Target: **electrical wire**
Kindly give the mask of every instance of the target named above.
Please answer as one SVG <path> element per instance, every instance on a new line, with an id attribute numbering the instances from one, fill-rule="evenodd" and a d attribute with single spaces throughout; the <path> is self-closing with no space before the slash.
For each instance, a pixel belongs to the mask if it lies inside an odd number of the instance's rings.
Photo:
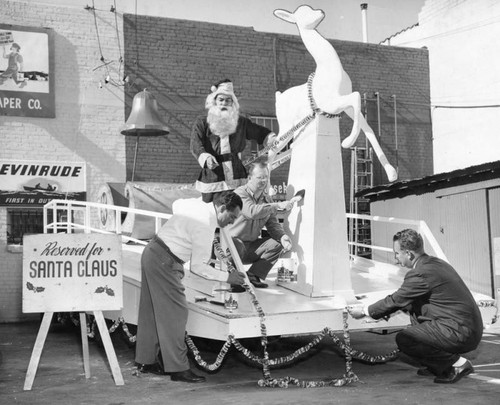
<path id="1" fill-rule="evenodd" d="M 412 40 L 399 43 L 395 46 L 403 46 L 424 40 L 432 39 L 461 33 L 484 27 L 488 25 L 493 24 L 500 20 L 500 17 L 496 16 L 494 17 L 480 21 L 445 32 L 438 33 L 433 35 L 430 35 Z M 391 37 L 384 39 L 384 41 L 392 39 Z M 418 25 L 421 27 L 423 25 Z M 393 37 L 397 35 L 396 33 Z"/>
<path id="2" fill-rule="evenodd" d="M 123 59 L 120 41 L 117 16 L 116 0 L 114 0 L 114 6 L 113 10 L 115 19 L 115 28 L 118 46 L 119 54 L 119 56 L 118 77 L 121 78 L 123 77 L 122 71 L 123 63 Z M 118 85 L 120 85 L 120 83 L 113 80 L 113 84 Z"/>
<path id="3" fill-rule="evenodd" d="M 92 3 L 92 7 L 87 6 L 85 9 L 92 10 L 94 17 L 94 22 L 96 31 L 96 35 L 100 54 L 100 58 L 101 64 L 92 69 L 93 72 L 101 68 L 105 68 L 106 73 L 104 81 L 107 85 L 109 83 L 115 86 L 123 86 L 128 82 L 127 78 L 123 78 L 123 82 L 120 80 L 123 76 L 123 69 L 124 63 L 120 39 L 117 14 L 116 0 L 114 0 L 114 5 L 112 6 L 110 11 L 114 13 L 116 37 L 118 45 L 119 57 L 118 61 L 119 65 L 117 69 L 117 74 L 120 79 L 118 81 L 113 79 L 109 66 L 117 61 L 112 60 L 108 61 L 107 62 L 103 54 L 101 41 L 97 19 L 96 10 L 93 0 Z M 136 16 L 137 14 L 137 0 L 136 2 Z"/>
<path id="4" fill-rule="evenodd" d="M 115 27 L 117 39 L 118 46 L 120 58 L 120 62 L 122 59 L 122 54 L 120 40 L 118 25 L 116 7 L 116 0 L 114 0 L 114 7 L 115 23 Z"/>
<path id="5" fill-rule="evenodd" d="M 102 49 L 100 36 L 98 27 L 96 11 L 95 7 L 94 0 L 92 0 L 92 9 L 96 31 L 96 35 L 100 54 L 101 55 L 100 59 L 102 63 L 104 64 L 99 67 L 105 67 L 106 71 L 105 83 L 106 83 L 110 82 L 111 74 L 110 76 L 109 64 L 113 63 L 113 61 L 107 62 L 106 61 L 103 54 Z M 98 68 L 95 68 L 94 71 Z"/>
<path id="6" fill-rule="evenodd" d="M 96 16 L 94 0 L 92 0 L 92 11 L 93 13 L 95 26 L 96 30 L 96 34 L 98 43 L 99 51 L 101 56 L 100 60 L 103 62 L 105 61 L 102 50 L 101 44 L 98 27 L 97 20 L 97 16 Z"/>
<path id="7" fill-rule="evenodd" d="M 138 35 L 137 24 L 137 0 L 135 0 L 135 22 L 134 26 L 135 36 L 136 56 L 136 60 L 135 62 L 136 68 L 138 68 L 139 62 L 139 49 L 137 35 Z"/>

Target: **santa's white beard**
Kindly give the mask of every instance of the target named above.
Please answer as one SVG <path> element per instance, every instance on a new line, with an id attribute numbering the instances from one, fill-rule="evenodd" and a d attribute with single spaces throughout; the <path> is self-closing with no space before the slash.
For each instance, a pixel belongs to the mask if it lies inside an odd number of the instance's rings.
<path id="1" fill-rule="evenodd" d="M 239 114 L 239 110 L 233 107 L 227 107 L 227 110 L 221 110 L 216 106 L 212 106 L 208 111 L 207 120 L 210 129 L 212 133 L 220 137 L 225 137 L 235 132 L 237 127 Z"/>

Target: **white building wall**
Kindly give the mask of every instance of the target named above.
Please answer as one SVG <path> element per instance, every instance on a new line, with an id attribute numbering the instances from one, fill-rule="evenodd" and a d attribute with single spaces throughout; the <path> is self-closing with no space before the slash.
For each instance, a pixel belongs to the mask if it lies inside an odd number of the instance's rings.
<path id="1" fill-rule="evenodd" d="M 411 47 L 427 47 L 429 51 L 431 99 L 431 108 L 433 127 L 434 173 L 440 173 L 500 159 L 500 135 L 497 122 L 500 117 L 500 55 L 498 41 L 500 37 L 500 2 L 496 0 L 427 0 L 419 15 L 419 25 L 398 34 L 383 42 L 388 45 Z"/>
<path id="2" fill-rule="evenodd" d="M 492 267 L 490 251 L 490 227 L 498 227 L 500 223 L 496 217 L 488 216 L 487 189 L 480 186 L 476 189 L 468 191 L 468 186 L 460 186 L 417 195 L 411 195 L 371 203 L 371 214 L 377 216 L 419 220 L 425 221 L 451 265 L 455 268 L 469 288 L 475 292 L 487 295 L 491 295 L 493 291 L 492 280 Z M 386 246 L 392 246 L 392 235 L 406 227 L 396 224 L 374 223 L 372 227 L 372 239 L 375 245 Z M 394 261 L 392 254 L 378 253 L 373 257 Z M 424 241 L 426 252 L 431 255 L 436 254 L 428 243 Z"/>

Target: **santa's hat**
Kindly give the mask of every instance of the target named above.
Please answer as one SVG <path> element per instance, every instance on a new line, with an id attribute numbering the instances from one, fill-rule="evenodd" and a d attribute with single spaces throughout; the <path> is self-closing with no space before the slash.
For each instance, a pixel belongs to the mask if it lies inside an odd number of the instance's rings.
<path id="1" fill-rule="evenodd" d="M 220 94 L 230 96 L 234 99 L 236 97 L 234 93 L 233 84 L 229 79 L 225 79 L 225 80 L 219 82 L 211 87 L 211 90 L 213 94 L 214 92 L 214 97 Z"/>
<path id="2" fill-rule="evenodd" d="M 211 86 L 211 92 L 208 96 L 206 102 L 206 107 L 209 108 L 213 105 L 216 95 L 223 95 L 230 96 L 232 99 L 234 104 L 238 105 L 238 101 L 235 95 L 233 87 L 233 83 L 229 79 L 225 79 Z"/>

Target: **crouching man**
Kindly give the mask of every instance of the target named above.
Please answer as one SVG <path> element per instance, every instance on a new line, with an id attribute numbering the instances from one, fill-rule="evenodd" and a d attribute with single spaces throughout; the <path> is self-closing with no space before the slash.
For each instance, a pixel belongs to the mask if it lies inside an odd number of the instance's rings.
<path id="1" fill-rule="evenodd" d="M 392 294 L 368 306 L 358 305 L 349 309 L 350 314 L 357 319 L 369 316 L 377 320 L 400 310 L 408 310 L 411 318 L 411 326 L 396 335 L 396 342 L 399 350 L 424 367 L 416 372 L 420 376 L 434 376 L 434 383 L 454 383 L 474 371 L 470 361 L 460 355 L 476 349 L 482 337 L 483 327 L 480 311 L 471 293 L 463 281 L 450 264 L 438 258 L 425 254 L 422 236 L 412 229 L 406 229 L 393 236 L 393 246 L 396 262 L 409 269 L 400 288 Z"/>

